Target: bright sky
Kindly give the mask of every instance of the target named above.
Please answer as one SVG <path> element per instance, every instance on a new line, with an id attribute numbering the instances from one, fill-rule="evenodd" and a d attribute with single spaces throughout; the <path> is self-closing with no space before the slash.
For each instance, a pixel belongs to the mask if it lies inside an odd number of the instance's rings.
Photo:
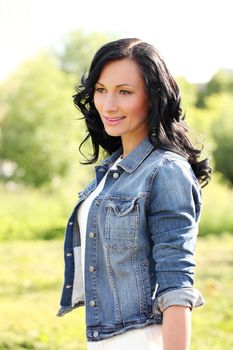
<path id="1" fill-rule="evenodd" d="M 111 32 L 122 37 L 138 37 L 154 45 L 160 51 L 173 75 L 184 75 L 191 82 L 205 82 L 220 68 L 228 68 L 233 69 L 233 53 L 232 36 L 233 32 L 232 9 L 232 0 L 224 0 L 119 0 L 115 1 L 105 0 L 0 0 L 0 41 L 1 45 L 0 66 L 0 80 L 4 79 L 9 74 L 16 69 L 19 64 L 29 57 L 35 55 L 38 50 L 48 45 L 57 43 L 61 35 L 72 30 L 83 29 L 88 32 L 96 31 Z"/>

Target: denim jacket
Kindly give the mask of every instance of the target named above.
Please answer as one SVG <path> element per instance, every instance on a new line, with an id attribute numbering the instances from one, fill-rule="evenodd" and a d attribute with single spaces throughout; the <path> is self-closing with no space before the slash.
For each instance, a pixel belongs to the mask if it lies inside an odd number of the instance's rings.
<path id="1" fill-rule="evenodd" d="M 183 305 L 192 308 L 203 305 L 204 299 L 199 290 L 193 287 L 195 262 L 194 254 L 201 208 L 201 194 L 199 185 L 190 165 L 182 156 L 164 149 L 155 149 L 147 137 L 130 153 L 117 164 L 117 170 L 110 170 L 107 176 L 104 188 L 94 200 L 89 210 L 86 234 L 85 267 L 85 294 L 81 268 L 81 244 L 79 228 L 77 220 L 77 210 L 80 204 L 96 187 L 106 172 L 122 152 L 122 148 L 116 151 L 99 165 L 95 167 L 96 177 L 80 194 L 69 220 L 66 229 L 64 248 L 65 266 L 65 278 L 61 301 L 61 307 L 56 316 L 62 316 L 77 307 L 84 305 L 84 294 L 85 296 L 86 326 L 87 341 L 98 341 L 124 332 L 128 330 L 153 324 L 162 324 L 163 311 L 171 305 Z"/>

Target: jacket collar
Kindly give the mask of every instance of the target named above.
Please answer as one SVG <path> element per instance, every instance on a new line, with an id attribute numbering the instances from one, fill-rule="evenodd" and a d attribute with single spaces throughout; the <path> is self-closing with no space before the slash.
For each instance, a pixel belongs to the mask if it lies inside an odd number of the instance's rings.
<path id="1" fill-rule="evenodd" d="M 147 137 L 138 145 L 124 158 L 120 161 L 117 165 L 127 172 L 130 173 L 136 170 L 137 168 L 152 151 L 155 147 L 150 142 L 148 137 Z M 115 161 L 122 153 L 122 148 L 121 148 L 116 151 L 110 156 L 108 158 L 101 162 L 101 166 L 105 167 L 110 165 L 111 166 Z"/>

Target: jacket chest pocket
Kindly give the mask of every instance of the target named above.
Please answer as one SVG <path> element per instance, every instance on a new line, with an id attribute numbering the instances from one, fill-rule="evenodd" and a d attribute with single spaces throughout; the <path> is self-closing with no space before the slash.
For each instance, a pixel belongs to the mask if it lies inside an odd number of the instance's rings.
<path id="1" fill-rule="evenodd" d="M 138 233 L 139 211 L 139 207 L 137 203 L 136 204 L 137 196 L 136 198 L 124 200 L 120 199 L 112 199 L 107 201 L 106 206 L 105 236 L 105 243 L 109 249 L 115 250 L 119 252 L 124 251 L 131 249 L 135 244 Z"/>

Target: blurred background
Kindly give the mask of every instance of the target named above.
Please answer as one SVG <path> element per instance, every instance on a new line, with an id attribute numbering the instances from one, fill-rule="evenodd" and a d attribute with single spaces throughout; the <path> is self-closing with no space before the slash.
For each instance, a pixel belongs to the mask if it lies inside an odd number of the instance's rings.
<path id="1" fill-rule="evenodd" d="M 232 20 L 231 1 L 204 0 L 122 1 L 113 2 L 105 0 L 94 1 L 56 0 L 0 0 L 0 39 L 1 43 L 0 68 L 0 305 L 0 350 L 13 349 L 77 350 L 86 348 L 85 341 L 84 312 L 83 307 L 62 318 L 56 318 L 63 278 L 63 236 L 66 222 L 77 198 L 77 194 L 93 177 L 93 166 L 82 166 L 78 163 L 84 159 L 77 148 L 86 135 L 86 129 L 80 114 L 73 105 L 72 97 L 81 75 L 88 66 L 95 51 L 105 42 L 123 37 L 138 37 L 154 45 L 160 52 L 179 85 L 183 96 L 183 106 L 192 140 L 199 148 L 203 144 L 203 158 L 209 156 L 214 170 L 211 183 L 202 190 L 203 208 L 196 251 L 196 286 L 203 294 L 206 300 L 205 306 L 193 312 L 192 350 L 233 350 L 233 304 L 232 300 L 233 230 L 233 73 Z M 86 146 L 86 153 L 91 153 L 90 144 Z"/>

